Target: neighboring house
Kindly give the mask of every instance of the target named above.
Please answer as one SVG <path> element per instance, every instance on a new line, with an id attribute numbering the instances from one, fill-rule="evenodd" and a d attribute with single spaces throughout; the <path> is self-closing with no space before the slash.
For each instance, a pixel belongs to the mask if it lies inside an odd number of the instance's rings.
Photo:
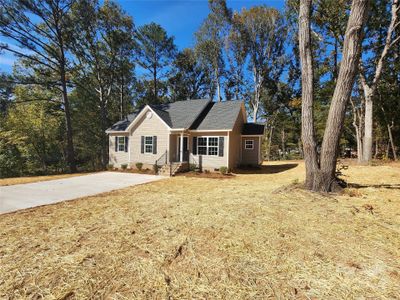
<path id="1" fill-rule="evenodd" d="M 188 100 L 158 105 L 147 105 L 136 113 L 128 115 L 126 119 L 119 121 L 106 131 L 109 135 L 109 163 L 117 167 L 126 164 L 130 167 L 135 167 L 136 163 L 143 163 L 143 168 L 152 168 L 156 163 L 164 171 L 169 170 L 170 174 L 188 168 L 190 164 L 195 164 L 197 168 L 214 171 L 224 166 L 233 169 L 241 165 L 257 165 L 261 163 L 261 144 L 265 126 L 246 122 L 246 114 L 243 102 L 237 101 L 213 102 L 209 100 Z"/>

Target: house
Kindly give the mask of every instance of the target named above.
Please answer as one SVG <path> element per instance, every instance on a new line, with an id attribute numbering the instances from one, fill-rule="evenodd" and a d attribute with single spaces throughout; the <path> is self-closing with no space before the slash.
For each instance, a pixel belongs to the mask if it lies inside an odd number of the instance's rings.
<path id="1" fill-rule="evenodd" d="M 234 101 L 214 102 L 210 100 L 188 100 L 158 105 L 147 105 L 135 113 L 128 115 L 126 119 L 117 122 L 106 131 L 109 136 L 109 163 L 117 167 L 126 164 L 132 168 L 139 162 L 143 164 L 143 168 L 148 168 L 152 169 L 154 165 L 158 165 L 163 173 L 170 173 L 170 175 L 188 168 L 191 163 L 200 169 L 213 171 L 223 167 L 233 169 L 241 165 L 257 165 L 261 163 L 261 144 L 265 126 L 247 122 L 246 113 L 244 103 L 240 101 Z"/>

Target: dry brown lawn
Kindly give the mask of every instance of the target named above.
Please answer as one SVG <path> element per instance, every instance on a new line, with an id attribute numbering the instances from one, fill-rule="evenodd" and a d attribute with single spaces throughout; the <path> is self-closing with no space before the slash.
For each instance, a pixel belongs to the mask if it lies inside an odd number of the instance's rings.
<path id="1" fill-rule="evenodd" d="M 293 184 L 304 179 L 304 165 L 298 162 L 270 163 L 258 174 L 241 174 L 229 179 L 190 178 L 181 176 L 100 195 L 0 216 L 0 298 L 23 299 L 265 299 L 400 299 L 400 169 L 397 164 L 372 167 L 351 166 L 345 172 L 346 180 L 353 185 L 342 194 L 325 196 L 301 190 Z"/>
<path id="2" fill-rule="evenodd" d="M 68 174 L 52 175 L 40 176 L 22 177 L 4 178 L 0 179 L 0 186 L 6 186 L 20 184 L 30 183 L 60 179 L 78 176 L 87 175 L 89 174 L 87 173 L 76 173 L 72 174 Z"/>

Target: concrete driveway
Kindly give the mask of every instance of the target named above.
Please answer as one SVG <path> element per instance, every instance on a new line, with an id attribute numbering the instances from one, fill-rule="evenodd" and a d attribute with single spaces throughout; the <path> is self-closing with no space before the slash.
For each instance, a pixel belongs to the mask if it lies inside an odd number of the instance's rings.
<path id="1" fill-rule="evenodd" d="M 4 213 L 37 206 L 54 203 L 97 194 L 122 188 L 135 185 L 159 180 L 165 178 L 161 176 L 138 174 L 115 172 L 101 172 L 99 173 L 55 180 L 32 183 L 7 186 L 0 186 L 0 213 Z"/>

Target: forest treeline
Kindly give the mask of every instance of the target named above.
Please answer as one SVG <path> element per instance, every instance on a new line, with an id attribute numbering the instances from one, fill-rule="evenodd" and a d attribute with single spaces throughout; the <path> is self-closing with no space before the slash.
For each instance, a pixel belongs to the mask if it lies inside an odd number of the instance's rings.
<path id="1" fill-rule="evenodd" d="M 208 15 L 194 34 L 194 46 L 179 50 L 172 36 L 156 22 L 135 27 L 134 17 L 127 14 L 117 2 L 88 0 L 0 0 L 0 53 L 11 53 L 18 58 L 11 73 L 0 73 L 0 177 L 104 169 L 108 162 L 108 139 L 105 131 L 109 126 L 143 105 L 206 98 L 222 101 L 245 100 L 249 120 L 265 124 L 263 154 L 266 159 L 288 159 L 302 157 L 301 122 L 302 94 L 299 42 L 299 2 L 294 0 L 287 0 L 284 12 L 264 5 L 233 11 L 224 0 L 210 0 Z M 393 3 L 398 6 L 397 1 L 377 0 L 371 1 L 362 35 L 362 43 L 356 78 L 345 113 L 344 129 L 339 142 L 340 155 L 356 157 L 368 163 L 372 158 L 387 159 L 395 158 L 400 145 L 400 30 L 398 18 L 393 22 Z M 322 0 L 313 2 L 311 18 L 311 42 L 312 46 L 315 142 L 318 150 L 322 142 L 330 104 L 338 78 L 346 29 L 350 12 L 351 0 Z M 381 68 L 377 79 L 377 65 Z"/>

